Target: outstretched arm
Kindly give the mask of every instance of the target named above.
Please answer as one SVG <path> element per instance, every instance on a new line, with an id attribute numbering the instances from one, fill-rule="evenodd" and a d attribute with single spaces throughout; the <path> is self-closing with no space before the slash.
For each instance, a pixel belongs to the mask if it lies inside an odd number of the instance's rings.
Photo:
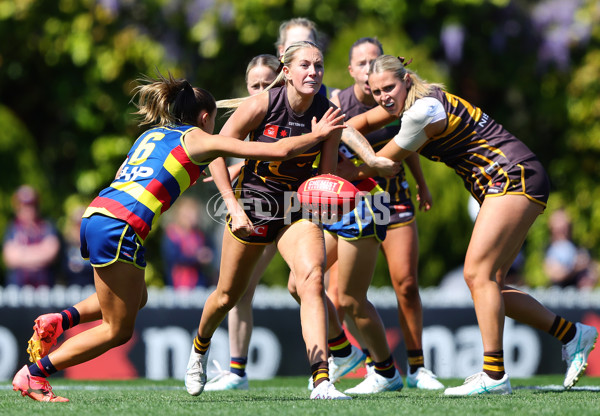
<path id="1" fill-rule="evenodd" d="M 413 153 L 405 159 L 406 164 L 409 168 L 416 182 L 417 192 L 416 198 L 419 203 L 419 209 L 422 210 L 427 211 L 431 209 L 433 203 L 431 194 L 427 185 L 420 162 L 420 157 L 417 153 Z"/>
<path id="2" fill-rule="evenodd" d="M 231 185 L 231 179 L 224 158 L 218 156 L 209 166 L 210 171 L 216 186 L 219 190 L 224 201 L 231 219 L 231 230 L 236 236 L 243 237 L 249 236 L 253 230 L 253 225 L 238 202 Z M 256 97 L 246 101 L 254 104 L 249 107 L 244 109 L 244 104 L 231 116 L 222 128 L 220 133 L 239 144 L 243 143 L 243 139 L 247 136 L 252 129 L 256 128 L 266 113 L 268 102 L 268 97 L 264 94 L 260 94 Z M 200 160 L 206 160 L 203 145 L 203 139 L 214 137 L 201 131 L 193 131 L 200 134 L 196 140 L 186 140 L 186 144 L 190 152 Z M 190 144 L 200 147 L 194 150 L 190 149 Z"/>
<path id="3" fill-rule="evenodd" d="M 245 162 L 241 161 L 232 165 L 228 165 L 227 167 L 229 175 L 230 181 L 233 181 L 238 177 Z M 214 180 L 213 176 L 209 176 L 205 178 L 204 177 L 203 182 L 213 182 Z"/>
<path id="4" fill-rule="evenodd" d="M 342 133 L 342 142 L 348 146 L 370 167 L 374 169 L 375 176 L 390 177 L 394 176 L 400 171 L 400 164 L 397 163 L 389 159 L 382 157 L 376 155 L 373 149 L 368 141 L 359 131 L 349 125 Z"/>
<path id="5" fill-rule="evenodd" d="M 379 105 L 370 110 L 360 114 L 348 120 L 346 124 L 358 130 L 361 134 L 365 135 L 379 129 L 396 120 L 397 117 L 389 113 Z"/>
<path id="6" fill-rule="evenodd" d="M 344 116 L 340 114 L 340 109 L 329 108 L 319 121 L 313 118 L 311 132 L 303 135 L 290 137 L 278 140 L 273 143 L 242 141 L 232 138 L 237 136 L 228 137 L 224 133 L 225 125 L 220 135 L 211 135 L 201 130 L 196 130 L 189 133 L 198 136 L 205 136 L 193 140 L 193 145 L 187 147 L 195 160 L 201 161 L 221 156 L 231 156 L 249 159 L 277 161 L 290 159 L 302 153 L 334 133 L 345 128 L 343 121 Z"/>

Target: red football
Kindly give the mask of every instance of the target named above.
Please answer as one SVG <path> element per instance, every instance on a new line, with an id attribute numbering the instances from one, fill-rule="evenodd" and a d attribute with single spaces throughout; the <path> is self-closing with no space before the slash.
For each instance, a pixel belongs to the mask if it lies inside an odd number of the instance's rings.
<path id="1" fill-rule="evenodd" d="M 340 216 L 354 209 L 356 204 L 356 196 L 359 191 L 352 183 L 343 178 L 330 174 L 325 174 L 310 178 L 301 184 L 297 192 L 299 201 L 304 208 L 321 216 L 325 213 L 334 214 Z"/>

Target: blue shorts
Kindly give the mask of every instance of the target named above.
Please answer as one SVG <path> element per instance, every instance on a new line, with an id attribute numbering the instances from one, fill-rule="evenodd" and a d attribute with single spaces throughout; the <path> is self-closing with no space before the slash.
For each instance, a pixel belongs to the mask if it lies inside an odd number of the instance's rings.
<path id="1" fill-rule="evenodd" d="M 381 198 L 385 193 L 380 193 L 373 195 L 369 195 L 365 198 L 361 198 L 354 210 L 344 215 L 340 221 L 332 224 L 323 224 L 325 231 L 336 234 L 341 238 L 347 240 L 356 240 L 361 238 L 374 237 L 380 242 L 385 239 L 390 216 L 387 200 Z"/>
<path id="2" fill-rule="evenodd" d="M 97 267 L 107 266 L 117 261 L 133 264 L 140 269 L 144 269 L 146 265 L 145 256 L 145 249 L 142 241 L 129 224 L 121 220 L 98 214 L 96 214 L 87 218 L 83 218 L 80 231 L 81 245 L 81 254 L 84 259 L 89 259 L 92 266 Z"/>

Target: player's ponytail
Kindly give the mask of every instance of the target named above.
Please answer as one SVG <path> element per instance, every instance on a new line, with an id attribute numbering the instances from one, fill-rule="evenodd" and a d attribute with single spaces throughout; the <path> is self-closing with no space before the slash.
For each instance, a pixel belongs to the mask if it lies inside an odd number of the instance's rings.
<path id="1" fill-rule="evenodd" d="M 216 109 L 216 103 L 214 97 L 206 90 L 199 88 L 194 88 L 186 79 L 177 79 L 169 72 L 167 78 L 158 73 L 156 80 L 148 77 L 137 80 L 142 84 L 136 88 L 137 103 L 135 104 L 138 110 L 135 114 L 141 115 L 140 125 L 153 124 L 163 126 L 167 125 L 184 124 L 196 125 L 199 114 L 203 111 L 211 113 Z"/>

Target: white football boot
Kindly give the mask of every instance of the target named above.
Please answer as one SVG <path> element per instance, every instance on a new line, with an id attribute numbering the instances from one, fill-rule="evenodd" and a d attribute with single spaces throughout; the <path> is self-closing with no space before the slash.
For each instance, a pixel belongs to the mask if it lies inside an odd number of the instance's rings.
<path id="1" fill-rule="evenodd" d="M 402 378 L 397 370 L 392 378 L 387 378 L 375 372 L 368 374 L 363 381 L 356 386 L 352 388 L 345 390 L 344 393 L 349 394 L 374 394 L 389 391 L 400 391 L 403 387 L 403 383 Z"/>
<path id="2" fill-rule="evenodd" d="M 562 346 L 562 356 L 567 364 L 567 370 L 563 384 L 566 390 L 574 386 L 587 367 L 588 356 L 594 348 L 598 335 L 598 331 L 594 327 L 586 325 L 580 323 L 576 323 L 576 333 L 574 339 Z"/>
<path id="3" fill-rule="evenodd" d="M 324 382 L 320 383 L 317 387 L 313 389 L 310 395 L 310 399 L 316 399 L 339 400 L 347 400 L 352 398 L 340 392 L 335 388 L 334 384 L 329 381 Z"/>
<path id="4" fill-rule="evenodd" d="M 419 367 L 415 373 L 411 373 L 409 368 L 406 383 L 409 388 L 416 388 L 426 390 L 439 390 L 444 388 L 444 385 L 440 382 L 435 374 L 429 370 L 423 367 Z"/>
<path id="5" fill-rule="evenodd" d="M 205 354 L 196 353 L 193 346 L 192 347 L 185 377 L 185 384 L 187 392 L 191 395 L 196 396 L 201 394 L 204 389 L 207 379 L 208 350 Z"/>
<path id="6" fill-rule="evenodd" d="M 223 370 L 217 360 L 213 360 L 213 363 L 217 369 L 217 376 L 208 381 L 204 387 L 204 391 L 215 391 L 238 390 L 248 390 L 249 388 L 247 374 L 240 376 L 227 370 Z"/>
<path id="7" fill-rule="evenodd" d="M 512 390 L 509 378 L 506 373 L 503 378 L 499 380 L 495 380 L 491 378 L 484 372 L 480 372 L 466 378 L 466 379 L 463 385 L 456 387 L 447 388 L 444 393 L 445 395 L 452 396 L 469 396 L 483 394 L 511 394 Z"/>

